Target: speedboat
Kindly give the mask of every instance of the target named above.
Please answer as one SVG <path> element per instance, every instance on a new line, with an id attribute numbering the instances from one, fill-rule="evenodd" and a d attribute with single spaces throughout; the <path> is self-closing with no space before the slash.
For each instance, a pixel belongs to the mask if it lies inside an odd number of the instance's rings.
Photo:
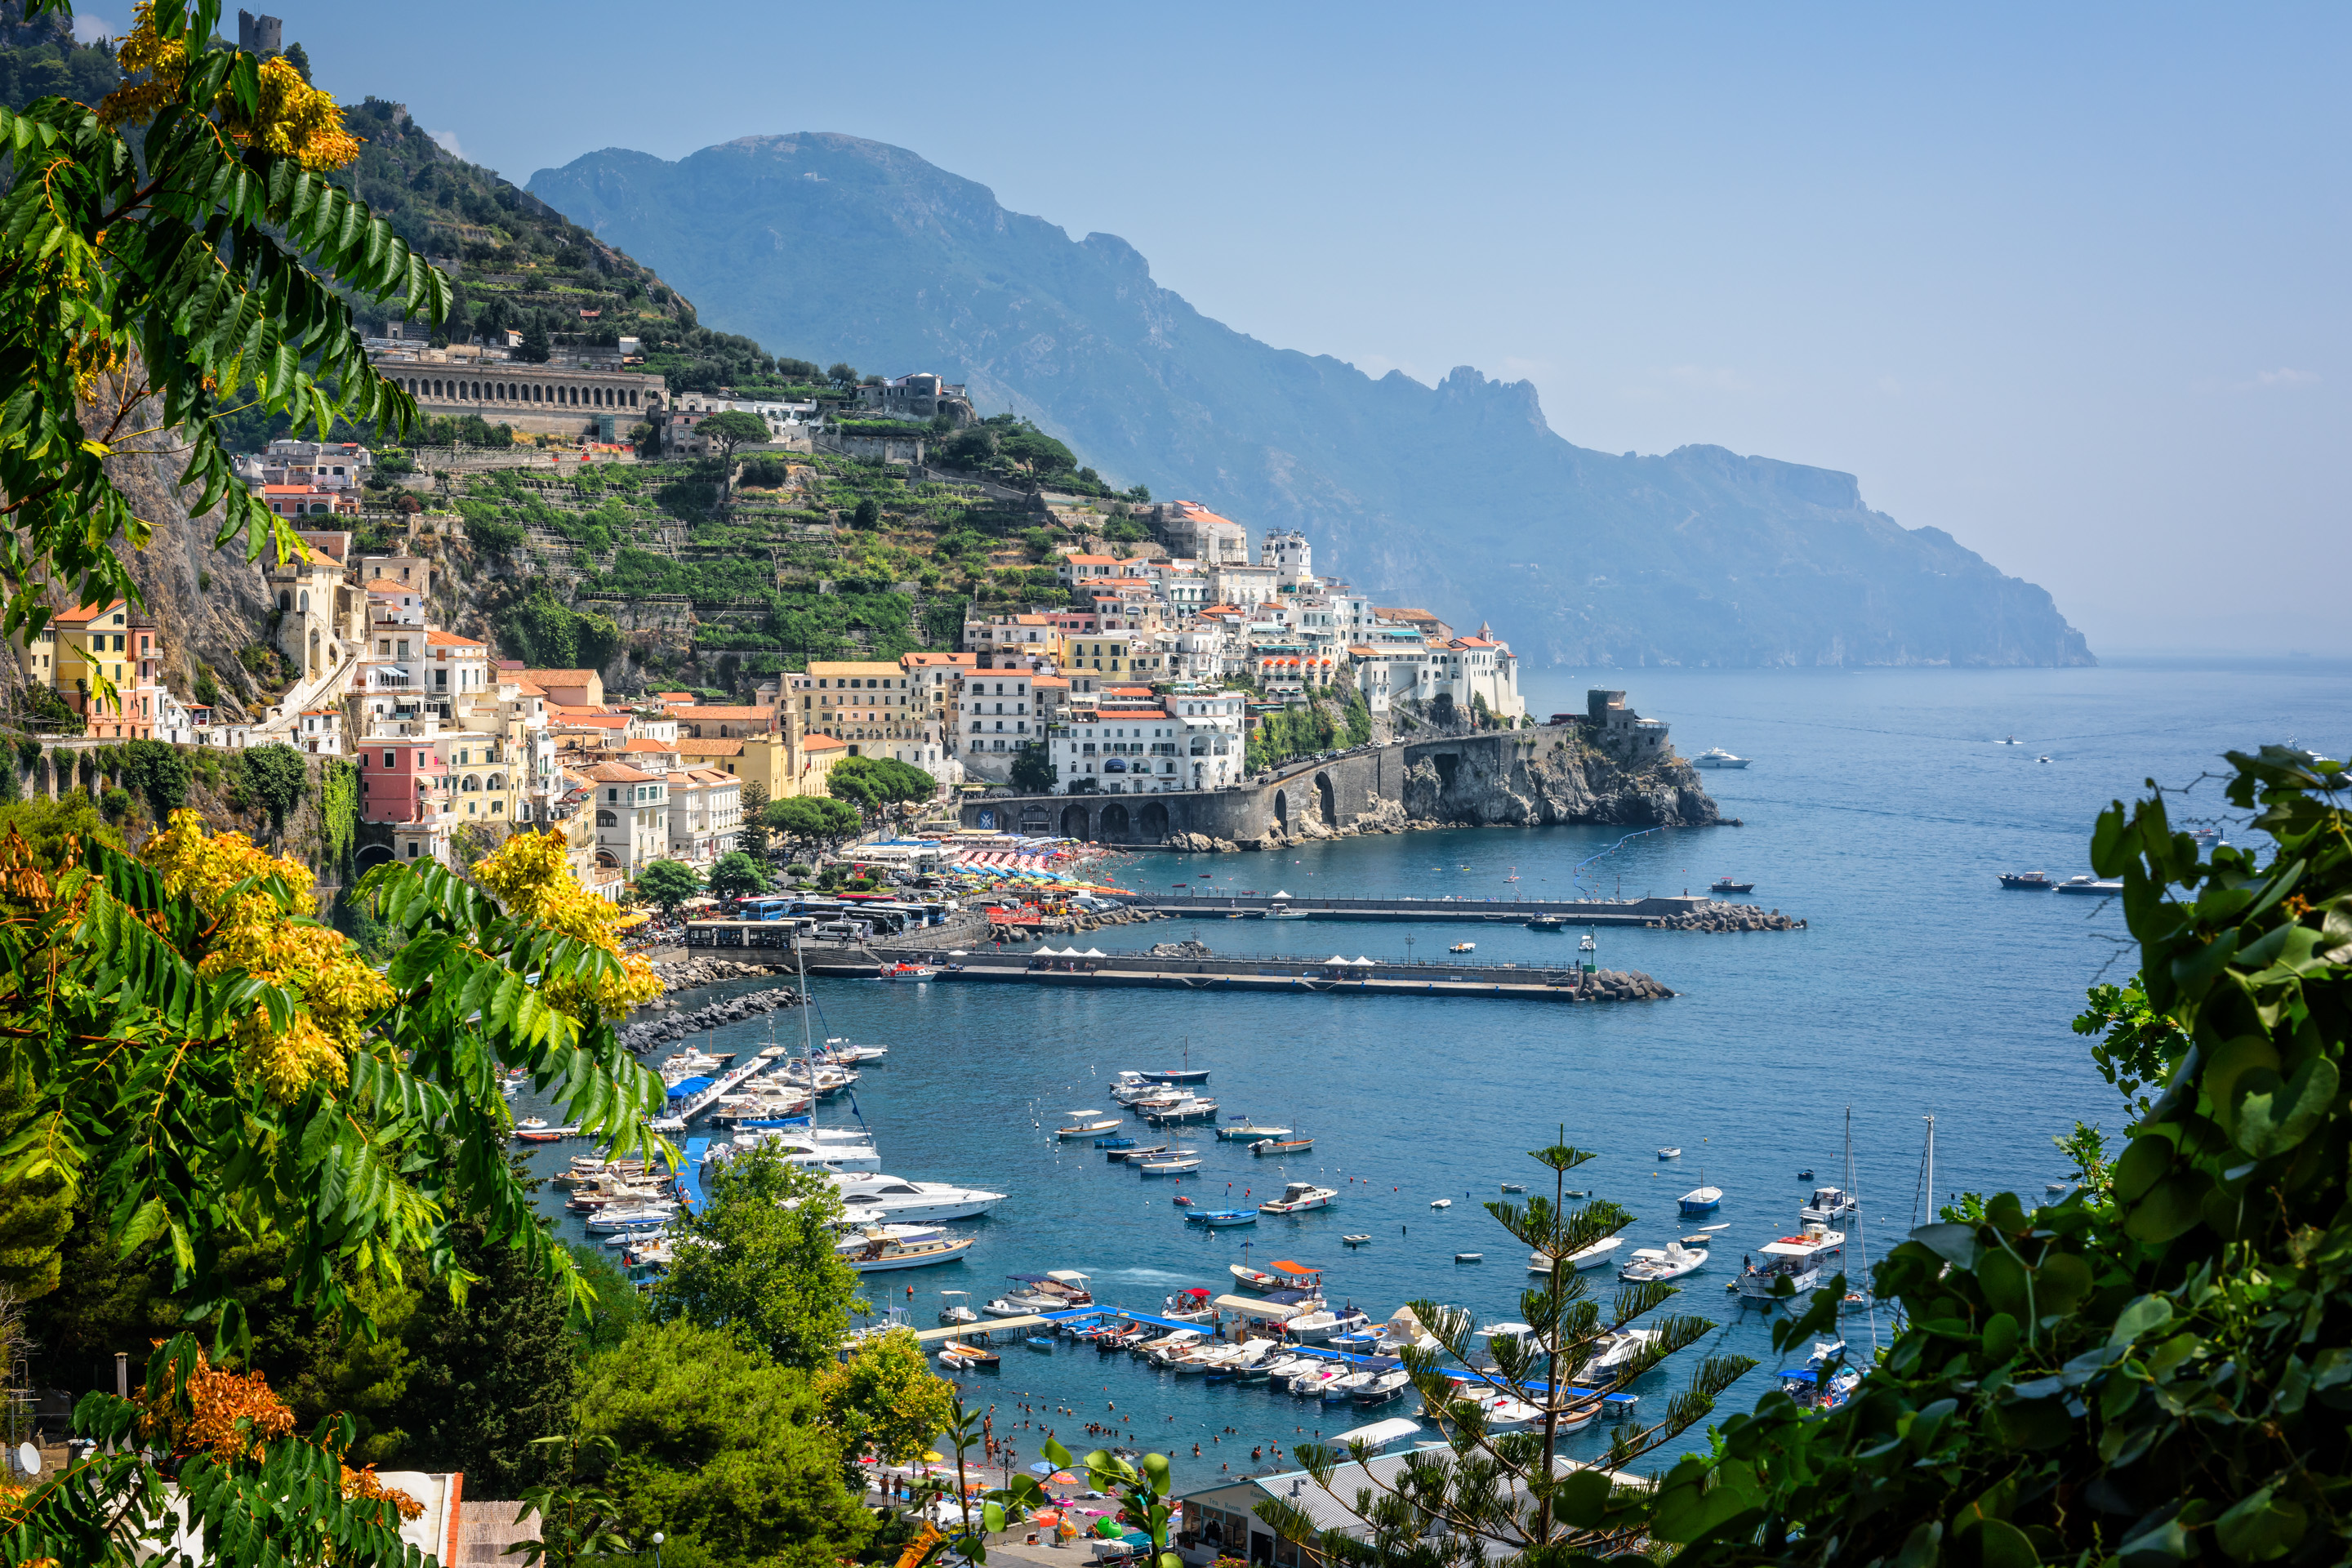
<path id="1" fill-rule="evenodd" d="M 1337 1190 L 1320 1186 L 1309 1182 L 1292 1182 L 1287 1184 L 1282 1195 L 1259 1205 L 1259 1213 L 1286 1215 L 1328 1206 L 1339 1196 Z"/>
<path id="2" fill-rule="evenodd" d="M 1198 1210 L 1185 1216 L 1188 1222 L 1215 1228 L 1255 1224 L 1258 1216 L 1257 1211 L 1246 1209 L 1226 1210 Z"/>
<path id="3" fill-rule="evenodd" d="M 1216 1137 L 1225 1141 L 1250 1141 L 1289 1137 L 1293 1130 L 1286 1127 L 1256 1124 L 1252 1119 L 1244 1118 L 1239 1121 L 1222 1124 L 1215 1129 Z"/>
<path id="4" fill-rule="evenodd" d="M 914 1182 L 890 1175 L 839 1173 L 832 1177 L 850 1217 L 862 1221 L 946 1220 L 979 1216 L 1005 1200 L 1007 1194 L 943 1183 Z"/>
<path id="5" fill-rule="evenodd" d="M 1215 1309 L 1211 1305 L 1210 1291 L 1204 1288 L 1188 1288 L 1166 1298 L 1160 1316 L 1180 1322 L 1213 1321 L 1216 1316 Z"/>
<path id="6" fill-rule="evenodd" d="M 1554 914 L 1536 916 L 1524 922 L 1527 928 L 1533 931 L 1549 932 L 1564 931 L 1567 923 L 1566 917 Z"/>
<path id="7" fill-rule="evenodd" d="M 944 1303 L 938 1318 L 943 1327 L 979 1321 L 978 1315 L 969 1304 L 969 1292 L 961 1290 L 949 1290 L 940 1292 Z"/>
<path id="8" fill-rule="evenodd" d="M 985 1370 L 996 1368 L 1001 1361 L 997 1353 L 983 1347 L 950 1342 L 940 1349 L 939 1355 L 941 1363 L 952 1369 Z"/>
<path id="9" fill-rule="evenodd" d="M 1173 1152 L 1174 1145 L 1166 1143 L 1142 1147 L 1137 1147 L 1131 1138 L 1103 1145 L 1107 1149 L 1106 1158 L 1108 1163 L 1137 1163 L 1149 1160 L 1165 1157 Z"/>
<path id="10" fill-rule="evenodd" d="M 1998 874 L 2002 889 L 2017 890 L 2047 890 L 2055 886 L 2045 872 L 2036 871 Z"/>
<path id="11" fill-rule="evenodd" d="M 863 1227 L 850 1226 L 845 1228 L 835 1245 L 835 1250 L 845 1255 L 863 1251 L 878 1239 L 905 1244 L 940 1237 L 946 1233 L 940 1225 L 884 1225 Z"/>
<path id="12" fill-rule="evenodd" d="M 1145 1110 L 1145 1121 L 1156 1126 L 1192 1121 L 1214 1121 L 1218 1105 L 1215 1100 L 1194 1096 L 1188 1096 L 1160 1109 Z"/>
<path id="13" fill-rule="evenodd" d="M 1433 1209 L 1446 1209 L 1451 1207 L 1451 1198 L 1441 1198 L 1431 1202 L 1430 1206 Z"/>
<path id="14" fill-rule="evenodd" d="M 2100 896 L 2116 896 L 2123 892 L 2124 887 L 2121 879 L 2102 879 L 2085 875 L 2077 875 L 2057 885 L 2055 889 L 2059 893 Z"/>
<path id="15" fill-rule="evenodd" d="M 1328 1308 L 1318 1308 L 1286 1321 L 1283 1327 L 1287 1337 L 1301 1343 L 1318 1343 L 1330 1339 L 1336 1335 L 1352 1332 L 1369 1322 L 1368 1315 L 1357 1310 L 1334 1310 Z"/>
<path id="16" fill-rule="evenodd" d="M 1687 1249 L 1679 1242 L 1670 1242 L 1662 1249 L 1636 1248 L 1625 1267 L 1620 1270 L 1620 1279 L 1633 1282 L 1662 1282 L 1680 1278 L 1695 1271 L 1708 1262 L 1707 1251 Z"/>
<path id="17" fill-rule="evenodd" d="M 1816 1189 L 1800 1212 L 1801 1222 L 1824 1225 L 1858 1215 L 1858 1201 L 1837 1187 L 1821 1187 Z"/>
<path id="18" fill-rule="evenodd" d="M 1267 1266 L 1273 1272 L 1259 1271 L 1240 1264 L 1229 1265 L 1229 1270 L 1241 1284 L 1251 1289 L 1265 1291 L 1314 1288 L 1319 1285 L 1321 1270 L 1287 1260 L 1279 1260 Z"/>
<path id="19" fill-rule="evenodd" d="M 1758 1249 L 1757 1258 L 1735 1282 L 1738 1293 L 1746 1298 L 1770 1299 L 1777 1294 L 1780 1280 L 1786 1279 L 1798 1295 L 1818 1288 L 1822 1279 L 1823 1261 L 1828 1255 L 1842 1249 L 1844 1236 L 1818 1225 L 1807 1225 L 1801 1235 L 1780 1237 Z"/>
<path id="20" fill-rule="evenodd" d="M 1377 1374 L 1370 1370 L 1355 1370 L 1323 1384 L 1319 1391 L 1321 1399 L 1327 1403 L 1340 1403 L 1348 1401 L 1370 1384 Z"/>
<path id="21" fill-rule="evenodd" d="M 1658 1338 L 1658 1331 L 1643 1329 L 1623 1329 L 1601 1335 L 1595 1342 L 1583 1364 L 1579 1370 L 1579 1375 L 1596 1382 L 1617 1381 L 1619 1370 Z"/>
<path id="22" fill-rule="evenodd" d="M 1360 1407 L 1376 1406 L 1402 1396 L 1411 1385 L 1411 1375 L 1401 1368 L 1375 1373 L 1368 1382 L 1355 1390 L 1352 1394 L 1353 1403 Z"/>
<path id="23" fill-rule="evenodd" d="M 936 978 L 940 973 L 938 967 L 906 962 L 882 965 L 877 973 L 877 978 L 887 981 L 919 981 Z"/>
<path id="24" fill-rule="evenodd" d="M 607 1208 L 590 1216 L 585 1222 L 585 1228 L 591 1232 L 603 1233 L 656 1227 L 667 1224 L 675 1214 L 677 1205 L 673 1204 L 657 1204 L 638 1207 Z"/>
<path id="25" fill-rule="evenodd" d="M 976 1237 L 936 1237 L 907 1244 L 876 1234 L 864 1249 L 844 1258 L 851 1268 L 859 1273 L 887 1271 L 929 1266 L 958 1259 L 976 1244 Z"/>
<path id="26" fill-rule="evenodd" d="M 1690 758 L 1693 766 L 1704 769 L 1746 769 L 1751 761 L 1741 757 L 1717 746 Z"/>
<path id="27" fill-rule="evenodd" d="M 1624 1244 L 1622 1237 L 1612 1236 L 1569 1256 L 1566 1260 L 1572 1270 L 1580 1271 L 1605 1267 L 1612 1259 L 1612 1256 Z M 1549 1274 L 1551 1270 L 1551 1258 L 1543 1252 L 1536 1251 L 1529 1255 L 1528 1267 L 1531 1273 Z"/>

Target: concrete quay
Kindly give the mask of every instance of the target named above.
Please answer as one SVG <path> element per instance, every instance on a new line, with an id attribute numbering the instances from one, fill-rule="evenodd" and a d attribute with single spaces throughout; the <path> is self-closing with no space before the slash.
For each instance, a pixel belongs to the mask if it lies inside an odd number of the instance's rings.
<path id="1" fill-rule="evenodd" d="M 1075 958 L 1045 956 L 1013 950 L 978 952 L 957 957 L 924 949 L 866 948 L 809 957 L 808 973 L 814 977 L 874 978 L 885 963 L 913 962 L 939 966 L 938 984 L 1016 984 L 1085 989 L 1134 987 L 1183 990 L 1205 994 L 1247 991 L 1340 995 L 1432 995 L 1572 1003 L 1652 1000 L 1672 996 L 1672 991 L 1639 972 L 1602 971 L 1589 975 L 1564 963 L 1559 967 L 1421 962 L 1332 964 L 1291 954 L 1183 957 L 1147 953 L 1122 953 Z"/>
<path id="2" fill-rule="evenodd" d="M 1713 900 L 1698 895 L 1650 896 L 1636 900 L 1503 900 L 1456 899 L 1278 899 L 1264 894 L 1204 895 L 1137 894 L 1118 900 L 1128 907 L 1174 917 L 1211 918 L 1238 914 L 1244 919 L 1260 919 L 1276 906 L 1315 920 L 1351 921 L 1443 921 L 1489 924 L 1523 924 L 1538 916 L 1559 918 L 1574 925 L 1645 926 L 1663 921 L 1700 914 L 1711 907 Z"/>

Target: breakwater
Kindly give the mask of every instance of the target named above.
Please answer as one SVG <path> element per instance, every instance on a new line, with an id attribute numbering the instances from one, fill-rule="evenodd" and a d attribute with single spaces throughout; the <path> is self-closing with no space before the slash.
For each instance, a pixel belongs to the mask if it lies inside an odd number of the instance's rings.
<path id="1" fill-rule="evenodd" d="M 1076 990 L 1140 987 L 1203 993 L 1276 992 L 1347 995 L 1406 995 L 1531 999 L 1566 1003 L 1661 1000 L 1675 993 L 1640 972 L 1502 963 L 1329 960 L 1316 962 L 1283 954 L 1179 955 L 1171 943 L 1156 952 L 1064 954 L 993 951 L 943 958 L 932 950 L 878 947 L 809 958 L 808 973 L 814 977 L 875 977 L 886 963 L 916 962 L 939 965 L 938 982 L 950 984 L 1019 984 Z"/>
<path id="2" fill-rule="evenodd" d="M 1150 910 L 1166 917 L 1265 919 L 1273 911 L 1319 921 L 1418 922 L 1438 921 L 1522 925 L 1538 917 L 1580 925 L 1658 926 L 1678 919 L 1698 916 L 1712 907 L 1712 900 L 1699 896 L 1653 896 L 1635 900 L 1580 900 L 1439 899 L 1280 899 L 1265 894 L 1138 894 L 1123 900 L 1129 909 Z"/>
<path id="3" fill-rule="evenodd" d="M 630 1025 L 619 1033 L 623 1045 L 634 1053 L 643 1054 L 734 1023 L 798 1005 L 802 999 L 795 991 L 786 988 L 751 993 L 691 1011 Z"/>

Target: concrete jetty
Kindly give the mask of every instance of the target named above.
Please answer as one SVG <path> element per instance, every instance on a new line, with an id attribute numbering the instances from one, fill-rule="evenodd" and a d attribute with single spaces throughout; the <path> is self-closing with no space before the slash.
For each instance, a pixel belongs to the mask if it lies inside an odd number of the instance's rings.
<path id="1" fill-rule="evenodd" d="M 1208 895 L 1139 893 L 1119 899 L 1126 907 L 1178 918 L 1213 919 L 1239 914 L 1243 919 L 1261 919 L 1276 908 L 1318 921 L 1523 924 L 1538 917 L 1559 919 L 1576 925 L 1650 926 L 1660 922 L 1704 916 L 1715 901 L 1700 895 L 1645 896 L 1640 899 L 1568 900 L 1454 899 L 1276 898 L 1270 894 L 1250 893 Z"/>
<path id="2" fill-rule="evenodd" d="M 1067 957 L 1007 949 L 944 956 L 932 950 L 869 948 L 809 956 L 809 974 L 845 978 L 874 978 L 884 963 L 914 962 L 940 966 L 940 984 L 1021 984 L 1081 989 L 1135 987 L 1184 990 L 1207 994 L 1252 991 L 1342 995 L 1430 995 L 1576 1003 L 1664 999 L 1675 994 L 1644 973 L 1609 970 L 1587 973 L 1573 967 L 1385 961 L 1332 963 L 1290 954 L 1250 954 L 1197 957 L 1137 952 Z"/>

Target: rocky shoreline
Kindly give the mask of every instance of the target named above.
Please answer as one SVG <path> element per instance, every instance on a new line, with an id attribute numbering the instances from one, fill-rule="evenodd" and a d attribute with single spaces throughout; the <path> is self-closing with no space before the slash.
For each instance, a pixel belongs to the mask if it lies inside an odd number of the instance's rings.
<path id="1" fill-rule="evenodd" d="M 691 956 L 677 960 L 652 962 L 655 974 L 663 982 L 666 993 L 676 993 L 737 979 L 762 977 L 772 973 L 792 973 L 790 964 L 780 962 L 769 963 L 746 963 L 721 958 L 703 956 Z"/>
<path id="2" fill-rule="evenodd" d="M 751 993 L 685 1013 L 631 1025 L 619 1033 L 625 1048 L 641 1055 L 719 1026 L 800 1005 L 799 994 L 788 988 Z"/>
<path id="3" fill-rule="evenodd" d="M 1658 1000 L 1672 997 L 1676 994 L 1643 972 L 1630 971 L 1599 970 L 1587 981 L 1587 987 L 1593 1000 L 1616 1001 Z"/>

